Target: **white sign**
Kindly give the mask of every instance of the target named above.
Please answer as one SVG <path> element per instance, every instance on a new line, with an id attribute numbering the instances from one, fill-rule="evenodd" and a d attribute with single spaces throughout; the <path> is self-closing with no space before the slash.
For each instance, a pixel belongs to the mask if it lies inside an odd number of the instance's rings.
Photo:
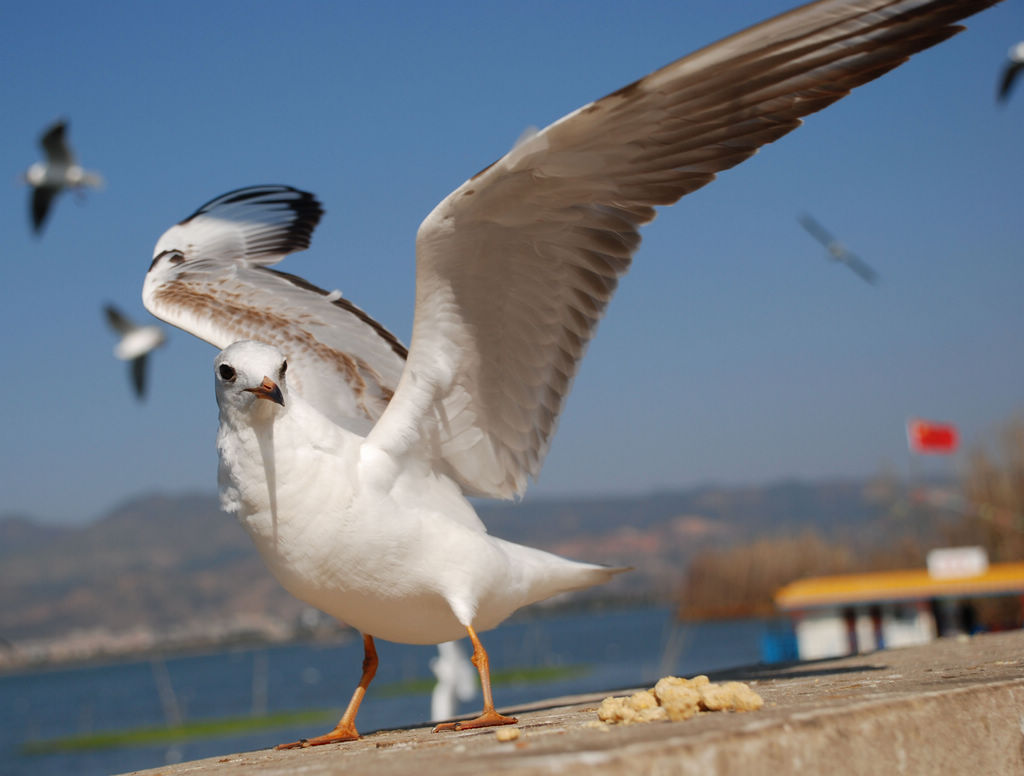
<path id="1" fill-rule="evenodd" d="M 927 555 L 927 567 L 929 575 L 933 578 L 942 579 L 973 577 L 986 573 L 988 567 L 988 559 L 986 551 L 980 546 L 944 548 L 929 551 Z"/>

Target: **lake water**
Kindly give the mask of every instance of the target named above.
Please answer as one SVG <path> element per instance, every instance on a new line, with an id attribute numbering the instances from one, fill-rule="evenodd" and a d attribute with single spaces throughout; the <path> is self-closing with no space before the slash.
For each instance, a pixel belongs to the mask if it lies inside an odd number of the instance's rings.
<path id="1" fill-rule="evenodd" d="M 161 766 L 169 763 L 268 747 L 327 731 L 335 721 L 164 745 L 70 753 L 22 754 L 23 742 L 89 732 L 163 726 L 175 707 L 185 720 L 246 716 L 253 712 L 332 709 L 340 715 L 358 679 L 362 657 L 361 638 L 340 644 L 284 646 L 229 650 L 216 653 L 0 676 L 0 773 L 4 776 L 39 776 L 108 774 Z M 750 620 L 675 626 L 669 608 L 645 608 L 519 619 L 481 635 L 494 672 L 529 666 L 581 666 L 585 669 L 563 679 L 495 686 L 495 701 L 499 708 L 566 694 L 618 689 L 650 683 L 665 674 L 689 675 L 758 662 L 763 622 Z M 398 682 L 432 676 L 427 662 L 437 654 L 435 648 L 377 642 L 381 665 L 359 713 L 357 724 L 361 732 L 424 723 L 429 717 L 430 693 L 395 695 L 382 691 Z M 479 711 L 480 697 L 460 705 L 460 714 Z"/>

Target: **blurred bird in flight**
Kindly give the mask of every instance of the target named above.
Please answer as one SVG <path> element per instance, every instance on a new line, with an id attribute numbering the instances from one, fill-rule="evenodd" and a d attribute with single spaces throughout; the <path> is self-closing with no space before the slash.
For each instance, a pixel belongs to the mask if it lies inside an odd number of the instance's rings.
<path id="1" fill-rule="evenodd" d="M 1013 46 L 1008 53 L 1006 61 L 1004 65 L 1002 76 L 1000 80 L 997 98 L 998 102 L 1006 102 L 1019 73 L 1024 66 L 1024 40 Z"/>
<path id="2" fill-rule="evenodd" d="M 156 324 L 140 325 L 131 320 L 113 305 L 107 304 L 104 308 L 105 316 L 110 327 L 120 338 L 114 350 L 115 357 L 121 360 L 130 362 L 130 376 L 136 395 L 140 400 L 144 398 L 147 384 L 147 364 L 149 353 L 166 342 L 166 338 L 162 327 Z"/>
<path id="3" fill-rule="evenodd" d="M 66 139 L 68 123 L 62 118 L 49 127 L 40 138 L 40 144 L 45 153 L 46 160 L 33 163 L 24 174 L 24 180 L 32 189 L 30 205 L 33 232 L 40 234 L 57 195 L 65 189 L 80 190 L 86 187 L 100 188 L 103 184 L 103 178 L 97 173 L 85 170 L 76 161 Z"/>
<path id="4" fill-rule="evenodd" d="M 812 217 L 806 213 L 798 216 L 798 220 L 809 233 L 825 246 L 830 258 L 845 265 L 869 284 L 876 285 L 878 280 L 878 275 L 871 267 L 858 256 L 850 251 L 841 244 L 823 227 Z"/>

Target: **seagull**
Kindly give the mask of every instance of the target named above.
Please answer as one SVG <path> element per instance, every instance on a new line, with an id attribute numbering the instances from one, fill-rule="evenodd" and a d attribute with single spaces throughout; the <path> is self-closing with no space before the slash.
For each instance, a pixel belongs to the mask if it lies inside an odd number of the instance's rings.
<path id="1" fill-rule="evenodd" d="M 437 644 L 438 655 L 430 661 L 430 667 L 437 680 L 431 696 L 431 720 L 436 721 L 449 719 L 455 716 L 458 701 L 469 701 L 477 694 L 476 670 L 458 642 L 452 641 Z"/>
<path id="2" fill-rule="evenodd" d="M 64 119 L 55 122 L 44 132 L 40 139 L 40 144 L 46 154 L 46 162 L 34 162 L 25 173 L 24 179 L 33 189 L 31 204 L 31 211 L 33 230 L 36 234 L 40 234 L 51 207 L 53 199 L 64 189 L 80 189 L 87 186 L 97 188 L 103 185 L 102 177 L 97 173 L 84 170 L 76 161 L 65 137 L 68 124 Z"/>
<path id="3" fill-rule="evenodd" d="M 416 239 L 416 284 L 413 329 L 408 351 L 387 329 L 342 295 L 272 267 L 286 255 L 306 248 L 324 211 L 313 194 L 273 184 L 236 190 L 210 201 L 159 237 L 143 288 L 143 302 L 154 315 L 222 349 L 214 361 L 221 505 L 243 524 L 273 574 L 291 594 L 362 631 L 364 651 L 362 676 L 339 723 L 327 734 L 282 745 L 289 748 L 357 739 L 356 714 L 378 666 L 375 639 L 431 645 L 469 635 L 482 690 L 484 713 L 473 719 L 436 726 L 437 731 L 514 723 L 494 709 L 487 653 L 477 634 L 495 627 L 517 608 L 551 595 L 604 582 L 625 569 L 575 562 L 488 535 L 468 497 L 516 498 L 537 477 L 584 351 L 640 242 L 639 227 L 655 218 L 655 207 L 674 203 L 800 125 L 802 119 L 962 29 L 955 22 L 992 4 L 994 0 L 822 0 L 776 17 L 675 62 L 522 138 L 506 155 L 454 189 L 421 223 Z"/>
<path id="4" fill-rule="evenodd" d="M 1007 55 L 1007 60 L 1004 66 L 997 96 L 997 102 L 1005 102 L 1009 97 L 1010 92 L 1017 77 L 1024 65 L 1024 40 L 1014 45 L 1009 51 Z"/>
<path id="5" fill-rule="evenodd" d="M 845 265 L 865 281 L 873 285 L 877 284 L 878 275 L 867 263 L 840 243 L 823 227 L 814 218 L 807 214 L 802 214 L 797 218 L 801 225 L 814 237 L 824 245 L 831 259 Z"/>
<path id="6" fill-rule="evenodd" d="M 163 328 L 156 324 L 140 325 L 132 321 L 113 305 L 108 304 L 103 308 L 108 323 L 112 330 L 121 337 L 113 352 L 116 358 L 130 362 L 130 373 L 135 393 L 140 400 L 144 398 L 146 386 L 146 367 L 148 355 L 156 348 L 164 344 L 166 340 Z"/>
<path id="7" fill-rule="evenodd" d="M 435 730 L 514 724 L 518 719 L 497 713 L 492 699 L 488 659 L 477 632 L 493 628 L 521 607 L 559 593 L 591 587 L 627 570 L 578 562 L 490 536 L 456 479 L 444 473 L 428 451 L 435 441 L 408 426 L 396 437 L 374 438 L 384 415 L 366 438 L 332 422 L 288 386 L 288 358 L 276 346 L 243 339 L 220 352 L 213 363 L 220 424 L 217 439 L 220 462 L 218 479 L 222 509 L 238 516 L 274 575 L 290 593 L 363 632 L 364 644 L 363 675 L 355 698 L 334 731 L 296 746 L 358 738 L 353 719 L 378 663 L 373 638 L 406 643 L 436 644 L 468 635 L 474 646 L 472 661 L 480 674 L 484 712 L 474 720 L 439 724 Z M 443 433 L 439 417 L 428 421 L 432 435 Z"/>

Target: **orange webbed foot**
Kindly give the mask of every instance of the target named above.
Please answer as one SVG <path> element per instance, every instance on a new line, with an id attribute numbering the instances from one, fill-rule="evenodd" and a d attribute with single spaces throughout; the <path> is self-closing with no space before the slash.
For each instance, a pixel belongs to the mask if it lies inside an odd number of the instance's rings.
<path id="1" fill-rule="evenodd" d="M 508 717 L 500 714 L 495 711 L 486 711 L 479 716 L 471 720 L 467 720 L 443 723 L 439 724 L 433 728 L 432 732 L 455 731 L 514 724 L 518 724 L 518 719 L 514 717 Z"/>
<path id="2" fill-rule="evenodd" d="M 361 702 L 370 683 L 375 675 L 378 665 L 378 659 L 373 638 L 367 634 L 363 634 L 364 646 L 364 657 L 360 682 L 355 691 L 343 716 L 334 729 L 324 735 L 279 745 L 274 749 L 281 750 L 309 747 L 356 740 L 360 738 L 354 723 Z"/>
<path id="3" fill-rule="evenodd" d="M 354 726 L 338 726 L 327 734 L 307 739 L 301 739 L 297 741 L 276 746 L 275 750 L 282 750 L 298 748 L 304 748 L 328 744 L 357 740 L 361 737 L 356 730 Z"/>

